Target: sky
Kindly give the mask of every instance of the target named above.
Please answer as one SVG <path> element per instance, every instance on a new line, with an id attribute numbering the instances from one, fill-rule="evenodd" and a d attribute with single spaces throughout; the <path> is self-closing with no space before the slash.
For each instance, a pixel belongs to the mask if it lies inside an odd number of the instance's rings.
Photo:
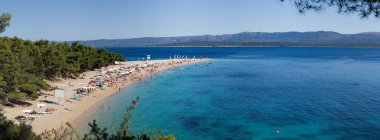
<path id="1" fill-rule="evenodd" d="M 97 39 L 114 39 L 144 37 L 163 37 L 172 36 L 209 35 L 232 34 L 242 32 L 277 32 L 298 31 L 302 32 L 307 31 L 335 31 L 341 33 L 349 34 L 363 32 L 380 32 L 380 19 L 371 18 L 363 19 L 354 14 L 338 14 L 336 9 L 330 8 L 318 13 L 309 11 L 305 14 L 299 14 L 294 6 L 289 2 L 284 3 L 277 0 L 59 0 L 0 0 L 0 13 L 8 12 L 12 14 L 11 26 L 3 33 L 0 36 L 16 36 L 21 38 L 34 40 L 43 39 L 58 41 L 90 40 Z"/>

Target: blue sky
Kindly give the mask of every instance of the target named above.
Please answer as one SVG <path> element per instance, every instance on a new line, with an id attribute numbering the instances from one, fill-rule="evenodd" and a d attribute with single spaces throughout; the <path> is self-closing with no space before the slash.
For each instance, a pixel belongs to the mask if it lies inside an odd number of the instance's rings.
<path id="1" fill-rule="evenodd" d="M 255 32 L 316 31 L 322 30 L 329 31 L 336 31 L 341 33 L 376 32 L 380 32 L 380 20 L 372 18 L 366 19 L 361 19 L 356 14 L 350 15 L 338 14 L 335 9 L 327 9 L 319 13 L 309 12 L 304 15 L 299 14 L 295 8 L 289 3 L 282 3 L 277 0 L 60 0 L 2 0 L 0 3 L 1 6 L 0 13 L 9 12 L 14 16 L 10 26 L 2 36 L 17 36 L 22 38 L 35 40 L 40 39 L 44 39 L 60 41 L 67 40 L 110 39 L 122 38 L 149 37 L 179 36 L 213 34 L 230 34 L 248 31 Z"/>

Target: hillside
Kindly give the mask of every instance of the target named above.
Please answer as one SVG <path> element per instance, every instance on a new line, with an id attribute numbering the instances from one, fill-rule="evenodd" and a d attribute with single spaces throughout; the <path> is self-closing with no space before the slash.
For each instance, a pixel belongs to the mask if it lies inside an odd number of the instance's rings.
<path id="1" fill-rule="evenodd" d="M 191 36 L 171 37 L 149 37 L 125 39 L 105 39 L 97 40 L 79 41 L 79 43 L 95 47 L 128 47 L 151 46 L 161 46 L 165 45 L 170 46 L 180 45 L 187 46 L 204 46 L 202 45 L 217 46 L 219 45 L 224 46 L 238 46 L 242 44 L 245 46 L 259 46 L 263 44 L 266 46 L 276 46 L 280 45 L 299 46 L 314 46 L 312 45 L 321 46 L 354 46 L 358 45 L 363 46 L 369 46 L 380 47 L 380 33 L 376 32 L 370 32 L 354 34 L 341 34 L 336 32 L 326 31 L 319 31 L 317 32 L 277 32 L 273 33 L 257 32 L 244 32 L 236 34 L 214 35 Z"/>

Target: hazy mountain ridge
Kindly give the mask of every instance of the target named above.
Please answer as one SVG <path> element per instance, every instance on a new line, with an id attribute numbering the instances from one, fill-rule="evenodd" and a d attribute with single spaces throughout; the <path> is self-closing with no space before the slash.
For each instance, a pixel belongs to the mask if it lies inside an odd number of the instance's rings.
<path id="1" fill-rule="evenodd" d="M 98 40 L 78 41 L 83 44 L 88 45 L 95 47 L 128 47 L 151 46 L 157 46 L 168 45 L 170 46 L 178 44 L 185 44 L 185 46 L 197 46 L 201 42 L 207 42 L 207 45 L 212 45 L 214 41 L 216 45 L 222 45 L 222 42 L 229 42 L 228 45 L 235 44 L 252 44 L 252 46 L 258 46 L 254 44 L 265 44 L 269 45 L 274 42 L 276 43 L 272 45 L 277 47 L 278 43 L 284 44 L 295 45 L 295 46 L 305 44 L 313 45 L 314 44 L 318 45 L 323 44 L 329 44 L 329 46 L 336 44 L 337 45 L 345 45 L 351 46 L 356 44 L 366 46 L 380 46 L 380 32 L 369 32 L 354 34 L 341 34 L 336 32 L 328 31 L 320 31 L 316 32 L 276 32 L 272 33 L 262 32 L 244 32 L 236 34 L 212 35 L 192 36 L 170 37 L 145 37 L 141 38 L 121 39 L 102 39 Z M 198 44 L 190 44 L 193 42 L 197 42 Z"/>

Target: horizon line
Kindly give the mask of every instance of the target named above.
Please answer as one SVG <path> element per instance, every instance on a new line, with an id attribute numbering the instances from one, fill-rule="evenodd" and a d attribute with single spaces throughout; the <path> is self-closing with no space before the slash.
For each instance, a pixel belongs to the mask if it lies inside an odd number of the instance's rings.
<path id="1" fill-rule="evenodd" d="M 41 40 L 47 40 L 53 42 L 77 42 L 86 41 L 105 40 L 115 40 L 132 39 L 151 38 L 161 38 L 180 37 L 187 37 L 206 36 L 213 36 L 232 35 L 246 33 L 288 33 L 292 32 L 299 33 L 321 32 L 331 32 L 340 34 L 345 35 L 350 35 L 368 33 L 380 33 L 380 32 L 374 31 L 369 31 L 354 33 L 341 33 L 336 31 L 322 30 L 317 30 L 315 31 L 284 31 L 274 32 L 256 31 L 245 31 L 234 33 L 216 34 L 208 34 L 190 35 L 182 35 L 174 36 L 176 35 L 170 36 L 148 36 L 134 37 L 116 38 L 108 38 L 90 39 L 72 40 L 57 40 L 39 39 L 25 39 L 28 40 L 36 41 Z M 20 38 L 22 37 L 14 36 L 0 36 L 1 37 L 11 37 L 9 38 L 16 37 Z M 23 37 L 22 39 L 24 39 Z"/>

